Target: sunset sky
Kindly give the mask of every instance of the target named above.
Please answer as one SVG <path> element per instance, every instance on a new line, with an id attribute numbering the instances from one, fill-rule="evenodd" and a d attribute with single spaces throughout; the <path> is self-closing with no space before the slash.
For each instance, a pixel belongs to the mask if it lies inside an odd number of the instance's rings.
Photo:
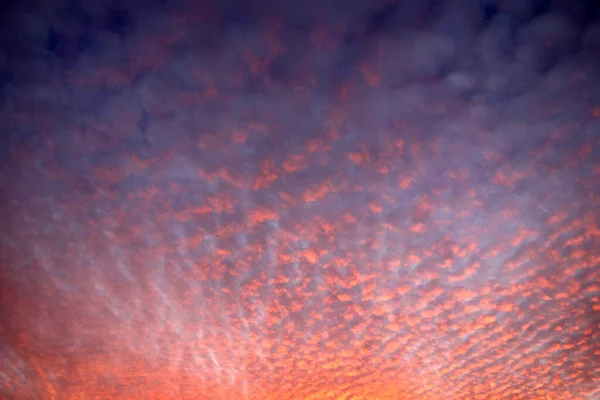
<path id="1" fill-rule="evenodd" d="M 0 152 L 0 400 L 133 399 L 264 400 L 484 400 L 599 400 L 600 396 L 600 10 L 598 2 L 579 0 L 380 0 L 362 1 L 204 0 L 176 1 L 27 0 L 3 7 L 0 26 Z"/>

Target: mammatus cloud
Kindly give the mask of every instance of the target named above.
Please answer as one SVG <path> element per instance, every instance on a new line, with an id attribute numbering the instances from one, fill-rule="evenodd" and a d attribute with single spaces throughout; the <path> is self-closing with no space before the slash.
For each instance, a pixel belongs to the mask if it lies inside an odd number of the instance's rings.
<path id="1" fill-rule="evenodd" d="M 10 399 L 191 399 L 594 399 L 600 395 L 600 263 L 599 154 L 600 108 L 599 71 L 600 29 L 597 3 L 582 1 L 319 2 L 291 4 L 267 0 L 245 4 L 232 1 L 194 2 L 77 2 L 16 4 L 7 10 L 1 37 L 5 50 L 0 81 L 2 142 L 1 146 L 0 397 Z"/>

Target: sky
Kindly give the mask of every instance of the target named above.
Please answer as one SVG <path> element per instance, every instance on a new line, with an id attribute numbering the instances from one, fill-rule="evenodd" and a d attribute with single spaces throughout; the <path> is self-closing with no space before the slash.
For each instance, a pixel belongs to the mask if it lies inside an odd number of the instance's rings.
<path id="1" fill-rule="evenodd" d="M 271 399 L 392 400 L 405 399 L 532 399 L 591 400 L 600 399 L 600 79 L 600 4 L 583 0 L 402 0 L 285 2 L 273 0 L 122 1 L 29 0 L 3 5 L 0 27 L 0 217 L 0 399 Z"/>

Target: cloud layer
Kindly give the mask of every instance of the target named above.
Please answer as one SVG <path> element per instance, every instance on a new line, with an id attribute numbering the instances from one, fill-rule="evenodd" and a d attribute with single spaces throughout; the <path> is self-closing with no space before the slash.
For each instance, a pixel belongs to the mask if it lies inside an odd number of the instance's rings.
<path id="1" fill-rule="evenodd" d="M 600 271 L 599 145 L 600 117 L 598 8 L 594 2 L 530 1 L 314 2 L 300 6 L 265 0 L 246 5 L 224 2 L 130 2 L 111 5 L 71 1 L 50 7 L 25 3 L 13 6 L 0 36 L 7 51 L 0 80 L 2 142 L 0 175 L 2 223 L 0 281 L 0 389 L 6 398 L 367 399 L 438 398 L 595 399 L 600 367 Z"/>

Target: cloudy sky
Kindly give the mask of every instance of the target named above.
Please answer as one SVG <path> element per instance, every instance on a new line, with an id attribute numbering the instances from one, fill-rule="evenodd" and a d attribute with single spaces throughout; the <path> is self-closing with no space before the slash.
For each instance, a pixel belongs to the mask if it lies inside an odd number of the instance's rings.
<path id="1" fill-rule="evenodd" d="M 600 7 L 594 0 L 402 0 L 285 2 L 280 0 L 112 1 L 89 0 L 25 1 L 3 6 L 0 36 L 0 198 L 0 398 L 5 399 L 581 399 L 599 399 L 600 370 Z"/>

